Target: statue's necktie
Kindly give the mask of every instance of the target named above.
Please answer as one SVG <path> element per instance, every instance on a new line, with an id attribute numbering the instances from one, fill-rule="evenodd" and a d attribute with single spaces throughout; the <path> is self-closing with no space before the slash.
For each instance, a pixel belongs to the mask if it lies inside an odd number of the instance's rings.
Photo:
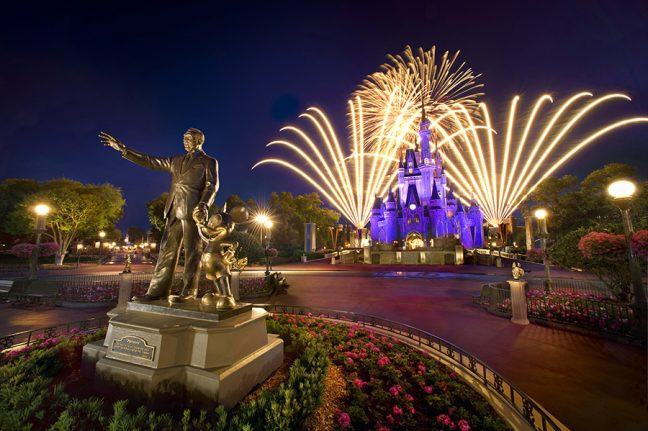
<path id="1" fill-rule="evenodd" d="M 181 169 L 181 173 L 182 171 L 183 173 L 190 163 L 193 157 L 192 158 L 193 154 L 191 153 L 187 153 L 184 158 L 182 164 Z"/>

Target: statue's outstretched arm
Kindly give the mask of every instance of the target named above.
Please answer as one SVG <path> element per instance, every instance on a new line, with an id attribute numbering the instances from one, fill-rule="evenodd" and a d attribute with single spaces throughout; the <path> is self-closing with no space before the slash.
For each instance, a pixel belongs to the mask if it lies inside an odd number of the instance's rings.
<path id="1" fill-rule="evenodd" d="M 158 157 L 150 156 L 129 148 L 116 138 L 105 132 L 100 132 L 99 136 L 104 145 L 121 152 L 123 157 L 135 163 L 148 168 L 157 170 L 170 171 L 171 169 L 171 157 Z"/>

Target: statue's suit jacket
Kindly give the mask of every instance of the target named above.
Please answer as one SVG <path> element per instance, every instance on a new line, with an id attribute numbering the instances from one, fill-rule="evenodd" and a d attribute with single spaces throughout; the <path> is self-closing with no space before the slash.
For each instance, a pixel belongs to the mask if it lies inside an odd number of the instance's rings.
<path id="1" fill-rule="evenodd" d="M 123 157 L 135 163 L 148 168 L 170 172 L 172 176 L 171 188 L 164 209 L 164 218 L 174 217 L 183 220 L 192 220 L 192 214 L 195 207 L 199 204 L 203 204 L 208 208 L 213 202 L 219 186 L 217 161 L 207 155 L 201 150 L 195 150 L 191 156 L 187 154 L 168 157 L 153 157 L 125 147 L 122 153 Z"/>

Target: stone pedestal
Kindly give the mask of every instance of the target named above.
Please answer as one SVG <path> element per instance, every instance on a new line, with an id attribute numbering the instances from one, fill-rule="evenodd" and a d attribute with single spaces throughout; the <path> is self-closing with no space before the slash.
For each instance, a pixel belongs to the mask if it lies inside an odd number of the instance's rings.
<path id="1" fill-rule="evenodd" d="M 117 308 L 121 309 L 126 308 L 128 302 L 132 296 L 132 281 L 133 273 L 121 273 L 120 278 L 118 296 L 118 301 Z"/>
<path id="2" fill-rule="evenodd" d="M 529 321 L 527 317 L 527 306 L 525 290 L 527 282 L 522 280 L 507 280 L 510 287 L 511 300 L 512 316 L 511 321 L 516 324 L 524 325 L 528 325 Z"/>
<path id="3" fill-rule="evenodd" d="M 106 339 L 84 346 L 82 372 L 86 376 L 93 376 L 98 388 L 120 388 L 137 391 L 145 396 L 161 395 L 171 387 L 175 392 L 180 386 L 192 399 L 216 401 L 228 408 L 233 407 L 255 386 L 263 381 L 280 366 L 283 360 L 283 341 L 275 335 L 267 334 L 265 320 L 267 312 L 261 308 L 254 308 L 249 304 L 240 304 L 233 310 L 218 310 L 205 307 L 198 301 L 170 306 L 164 300 L 151 303 L 128 303 L 126 309 L 115 309 L 108 313 L 111 317 Z"/>

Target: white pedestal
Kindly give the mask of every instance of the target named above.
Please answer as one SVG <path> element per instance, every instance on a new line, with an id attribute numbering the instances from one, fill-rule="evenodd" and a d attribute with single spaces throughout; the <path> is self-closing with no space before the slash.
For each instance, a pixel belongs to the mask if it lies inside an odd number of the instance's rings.
<path id="1" fill-rule="evenodd" d="M 525 288 L 527 282 L 522 280 L 508 280 L 509 286 L 510 286 L 511 298 L 512 316 L 511 321 L 516 324 L 524 325 L 528 325 L 529 321 L 527 317 L 527 306 Z"/>
<path id="2" fill-rule="evenodd" d="M 125 310 L 114 309 L 110 311 L 111 318 L 105 339 L 85 346 L 83 350 L 82 373 L 89 377 L 94 376 L 95 384 L 99 389 L 112 388 L 133 390 L 145 396 L 164 395 L 166 388 L 181 386 L 193 399 L 216 400 L 227 408 L 233 407 L 255 386 L 262 382 L 280 366 L 283 360 L 283 341 L 275 335 L 267 334 L 265 320 L 267 312 L 261 308 L 254 308 L 249 304 L 240 304 L 236 310 L 206 310 L 197 302 L 171 307 L 162 303 L 140 304 L 129 302 Z"/>

